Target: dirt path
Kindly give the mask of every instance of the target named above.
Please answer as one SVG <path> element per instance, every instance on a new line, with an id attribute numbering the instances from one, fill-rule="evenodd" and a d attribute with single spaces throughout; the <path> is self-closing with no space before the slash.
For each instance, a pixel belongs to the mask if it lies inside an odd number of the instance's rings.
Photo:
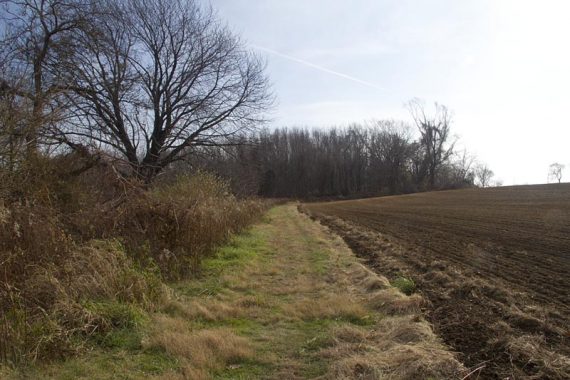
<path id="1" fill-rule="evenodd" d="M 186 368 L 178 372 L 180 378 L 198 377 L 299 379 L 304 378 L 407 378 L 455 378 L 463 369 L 432 333 L 429 325 L 417 315 L 420 298 L 406 296 L 360 264 L 342 240 L 297 211 L 293 204 L 276 208 L 270 212 L 266 221 L 221 251 L 219 257 L 206 263 L 206 275 L 203 279 L 180 285 L 179 292 L 188 295 L 179 302 L 189 308 L 190 318 L 201 324 L 202 331 L 210 331 L 224 339 L 224 334 L 239 337 L 246 352 L 241 359 L 230 358 L 218 366 L 197 361 L 190 355 L 186 357 Z M 200 334 L 194 326 L 187 334 Z M 164 347 L 168 351 L 170 346 L 165 338 Z"/>
<path id="2" fill-rule="evenodd" d="M 429 324 L 419 316 L 422 299 L 417 295 L 407 296 L 361 264 L 342 240 L 324 227 L 298 212 L 295 205 L 286 205 L 272 209 L 262 222 L 221 249 L 215 257 L 206 261 L 200 278 L 176 284 L 173 299 L 154 315 L 145 326 L 139 345 L 129 350 L 117 350 L 96 366 L 93 355 L 43 369 L 41 377 L 66 378 L 140 378 L 150 376 L 160 379 L 299 379 L 313 378 L 332 379 L 412 379 L 423 378 L 446 379 L 463 377 L 466 371 L 433 333 Z M 166 363 L 153 371 L 131 366 L 127 371 L 118 370 L 119 364 L 141 354 L 148 355 L 147 361 L 155 360 Z"/>

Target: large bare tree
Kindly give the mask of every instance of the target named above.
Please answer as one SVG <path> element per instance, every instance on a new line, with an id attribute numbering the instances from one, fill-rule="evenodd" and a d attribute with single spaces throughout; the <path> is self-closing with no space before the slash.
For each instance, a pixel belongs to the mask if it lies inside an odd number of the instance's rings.
<path id="1" fill-rule="evenodd" d="M 59 139 L 71 146 L 84 146 L 88 144 L 125 160 L 137 176 L 149 182 L 166 166 L 185 157 L 197 146 L 223 145 L 235 140 L 235 136 L 263 122 L 263 114 L 272 103 L 262 60 L 246 49 L 241 41 L 219 22 L 212 11 L 201 7 L 193 0 L 125 0 L 121 1 L 102 1 L 96 13 L 106 16 L 94 19 L 76 41 L 77 51 L 67 62 L 68 81 L 73 92 L 69 97 L 74 106 L 74 117 L 58 130 Z"/>
<path id="2" fill-rule="evenodd" d="M 451 114 L 445 106 L 435 103 L 435 111 L 431 114 L 426 113 L 426 109 L 424 103 L 420 100 L 416 98 L 411 100 L 407 103 L 407 107 L 420 133 L 420 138 L 419 142 L 421 147 L 420 151 L 423 155 L 423 168 L 420 172 L 427 174 L 429 187 L 434 189 L 436 176 L 440 167 L 447 162 L 453 153 L 454 142 L 449 143 L 451 122 Z"/>

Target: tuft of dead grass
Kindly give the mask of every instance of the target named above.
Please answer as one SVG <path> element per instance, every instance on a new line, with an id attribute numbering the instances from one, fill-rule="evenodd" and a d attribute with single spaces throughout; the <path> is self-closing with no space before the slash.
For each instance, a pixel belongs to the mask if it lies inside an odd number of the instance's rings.
<path id="1" fill-rule="evenodd" d="M 222 370 L 229 365 L 254 357 L 254 351 L 248 339 L 236 335 L 228 328 L 205 329 L 194 331 L 189 330 L 184 321 L 179 318 L 163 317 L 155 319 L 155 330 L 145 343 L 146 346 L 164 349 L 169 354 L 182 360 L 184 364 L 182 374 L 186 379 L 190 373 L 200 378 L 206 378 L 206 374 Z"/>
<path id="2" fill-rule="evenodd" d="M 316 299 L 308 298 L 289 304 L 285 305 L 284 310 L 290 315 L 306 320 L 313 319 L 339 318 L 349 320 L 359 320 L 368 316 L 369 312 L 362 304 L 356 300 L 347 299 L 344 295 L 324 294 L 323 298 Z"/>
<path id="3" fill-rule="evenodd" d="M 413 344 L 425 342 L 432 342 L 437 343 L 437 339 L 428 323 L 417 316 L 411 315 L 383 319 L 383 320 L 378 323 L 378 333 L 371 338 L 380 341 L 388 341 L 393 343 L 391 344 Z"/>
<path id="4" fill-rule="evenodd" d="M 428 347 L 399 345 L 383 353 L 373 350 L 355 355 L 342 355 L 340 359 L 333 361 L 330 369 L 325 378 L 330 379 L 406 379 L 413 380 L 417 379 L 438 378 L 446 379 L 461 378 L 464 371 L 462 367 L 449 352 L 441 350 L 435 350 Z"/>
<path id="5" fill-rule="evenodd" d="M 402 294 L 397 288 L 389 288 L 387 289 L 381 290 L 371 294 L 369 300 L 370 306 L 374 309 L 390 315 L 419 313 L 424 300 L 419 294 L 413 294 L 409 296 Z"/>
<path id="6" fill-rule="evenodd" d="M 376 322 L 373 330 L 352 326 L 340 326 L 333 331 L 334 343 L 319 353 L 332 364 L 324 378 L 331 379 L 407 379 L 430 378 L 461 378 L 465 373 L 465 369 L 453 353 L 449 352 L 432 330 L 431 326 L 419 315 L 422 299 L 417 293 L 407 297 L 395 288 L 388 288 L 368 294 L 368 304 L 375 310 L 389 316 Z M 365 280 L 360 283 L 367 292 Z"/>
<path id="7" fill-rule="evenodd" d="M 514 359 L 522 362 L 526 362 L 530 365 L 538 369 L 538 371 L 533 378 L 564 379 L 570 378 L 570 357 L 554 352 L 548 349 L 544 336 L 540 335 L 524 335 L 519 337 L 511 337 L 505 345 L 509 353 Z M 524 377 L 524 374 L 519 375 Z"/>
<path id="8" fill-rule="evenodd" d="M 361 327 L 356 326 L 352 325 L 340 325 L 342 326 L 335 327 L 332 332 L 333 336 L 336 340 L 338 342 L 350 343 L 359 344 L 367 341 L 368 337 L 370 336 L 370 332 Z"/>
<path id="9" fill-rule="evenodd" d="M 388 280 L 384 277 L 379 276 L 374 273 L 367 268 L 360 264 L 354 264 L 351 269 L 349 273 L 350 278 L 356 283 L 360 286 L 364 288 L 368 292 L 373 292 L 377 290 L 392 288 Z"/>

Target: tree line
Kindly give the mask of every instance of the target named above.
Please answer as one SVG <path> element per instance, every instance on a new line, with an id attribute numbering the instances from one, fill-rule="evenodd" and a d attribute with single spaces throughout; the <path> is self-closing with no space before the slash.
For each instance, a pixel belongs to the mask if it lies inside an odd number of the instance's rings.
<path id="1" fill-rule="evenodd" d="M 446 107 L 436 104 L 433 112 L 428 112 L 422 102 L 416 99 L 407 104 L 413 115 L 414 127 L 401 121 L 383 120 L 362 124 L 354 124 L 345 128 L 312 129 L 290 128 L 267 129 L 250 136 L 248 140 L 237 141 L 231 146 L 203 149 L 190 162 L 190 168 L 212 171 L 230 180 L 235 191 L 243 195 L 255 194 L 267 197 L 344 197 L 399 194 L 440 189 L 450 189 L 477 186 L 486 187 L 490 185 L 493 173 L 486 165 L 477 162 L 474 156 L 465 151 L 457 151 L 450 130 L 452 117 Z M 414 139 L 414 128 L 418 131 Z"/>

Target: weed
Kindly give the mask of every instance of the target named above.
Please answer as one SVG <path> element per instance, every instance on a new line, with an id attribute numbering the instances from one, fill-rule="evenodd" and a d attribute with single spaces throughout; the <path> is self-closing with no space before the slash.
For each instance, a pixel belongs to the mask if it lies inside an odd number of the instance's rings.
<path id="1" fill-rule="evenodd" d="M 84 304 L 84 306 L 87 311 L 91 311 L 103 318 L 107 320 L 111 327 L 118 328 L 134 328 L 139 326 L 144 322 L 145 317 L 142 311 L 137 307 L 133 305 L 119 302 L 97 302 L 89 301 Z"/>
<path id="2" fill-rule="evenodd" d="M 401 291 L 403 293 L 407 295 L 410 295 L 414 293 L 416 289 L 416 285 L 414 281 L 412 279 L 401 276 L 391 282 L 391 285 L 395 287 Z"/>
<path id="3" fill-rule="evenodd" d="M 124 328 L 120 329 L 112 329 L 109 333 L 102 335 L 97 335 L 93 340 L 104 349 L 122 349 L 130 351 L 135 351 L 141 348 L 142 335 L 140 329 L 134 328 Z"/>

